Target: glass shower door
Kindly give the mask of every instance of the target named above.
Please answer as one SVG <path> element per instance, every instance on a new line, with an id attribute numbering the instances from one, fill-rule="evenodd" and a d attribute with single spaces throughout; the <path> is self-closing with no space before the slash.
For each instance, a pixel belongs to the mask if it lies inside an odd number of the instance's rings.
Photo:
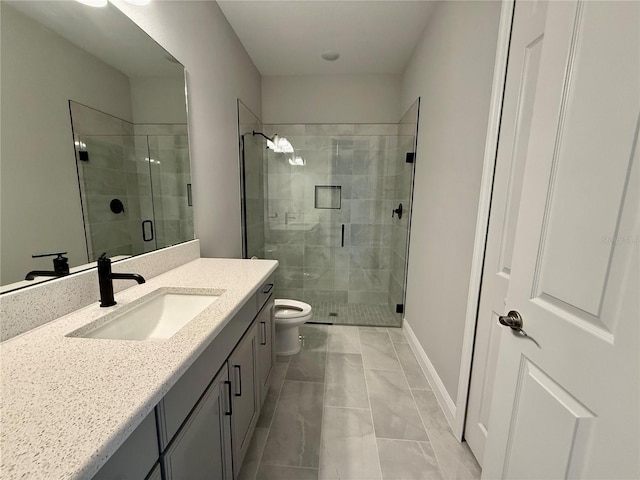
<path id="1" fill-rule="evenodd" d="M 266 197 L 264 184 L 266 171 L 266 163 L 265 152 L 266 146 L 264 138 L 258 135 L 253 135 L 253 131 L 263 131 L 263 126 L 259 119 L 238 99 L 237 105 L 238 109 L 238 125 L 240 148 L 241 194 L 242 200 L 243 258 L 268 258 L 265 249 L 266 245 L 265 234 Z"/>
<path id="2" fill-rule="evenodd" d="M 152 234 L 150 222 L 153 218 L 153 206 L 149 165 L 149 154 L 146 136 L 116 135 L 104 136 L 86 135 L 75 137 L 75 146 L 88 256 L 88 261 L 95 261 L 105 251 L 109 257 L 124 255 L 134 255 L 156 249 L 156 243 Z"/>
<path id="3" fill-rule="evenodd" d="M 414 171 L 418 122 L 419 98 L 405 114 L 398 125 L 398 132 L 396 144 L 396 153 L 389 165 L 390 188 L 387 195 L 392 213 L 392 219 L 387 233 L 390 237 L 390 271 L 388 301 L 389 310 L 400 314 L 404 312 L 409 239 Z"/>
<path id="4" fill-rule="evenodd" d="M 239 123 L 242 137 L 243 205 L 245 255 L 279 260 L 279 267 L 276 273 L 276 297 L 301 300 L 312 305 L 314 322 L 377 326 L 400 326 L 403 318 L 407 258 L 418 106 L 417 102 L 399 124 L 256 125 L 249 128 L 248 121 Z M 289 140 L 295 151 L 291 153 L 275 152 L 267 148 L 263 137 L 250 135 L 252 130 L 260 130 L 268 137 L 276 134 Z"/>
<path id="5" fill-rule="evenodd" d="M 153 235 L 158 249 L 194 238 L 190 166 L 187 135 L 148 135 L 149 155 L 148 163 L 151 185 L 153 213 Z M 148 230 L 144 238 L 148 238 Z"/>

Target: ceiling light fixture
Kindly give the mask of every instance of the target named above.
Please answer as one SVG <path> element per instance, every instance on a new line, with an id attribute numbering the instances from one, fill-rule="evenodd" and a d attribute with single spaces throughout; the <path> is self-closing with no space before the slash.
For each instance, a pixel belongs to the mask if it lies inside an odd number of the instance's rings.
<path id="1" fill-rule="evenodd" d="M 333 61 L 337 60 L 340 56 L 340 53 L 335 51 L 329 51 L 321 54 L 321 57 L 325 60 L 329 61 Z"/>

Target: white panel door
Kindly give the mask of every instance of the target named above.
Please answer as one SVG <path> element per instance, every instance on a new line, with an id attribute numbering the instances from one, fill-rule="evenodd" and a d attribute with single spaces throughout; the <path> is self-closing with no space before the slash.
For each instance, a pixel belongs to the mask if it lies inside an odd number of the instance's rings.
<path id="1" fill-rule="evenodd" d="M 498 316 L 506 314 L 506 299 L 512 267 L 512 255 L 528 144 L 543 41 L 547 4 L 543 1 L 521 1 L 515 5 L 501 122 L 500 139 L 497 154 L 485 257 L 473 359 L 473 364 L 464 437 L 481 465 L 486 442 L 501 331 L 498 321 Z"/>
<path id="2" fill-rule="evenodd" d="M 640 122 L 640 2 L 549 2 L 521 199 L 507 300 L 509 308 L 521 312 L 527 337 L 503 327 L 483 470 L 483 478 L 591 478 L 596 479 L 639 478 L 640 332 L 640 220 L 638 130 Z"/>

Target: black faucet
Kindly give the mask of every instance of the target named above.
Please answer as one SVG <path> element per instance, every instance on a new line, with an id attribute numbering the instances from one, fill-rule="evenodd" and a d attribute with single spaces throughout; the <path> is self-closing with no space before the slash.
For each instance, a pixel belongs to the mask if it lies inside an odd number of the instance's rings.
<path id="1" fill-rule="evenodd" d="M 32 258 L 39 258 L 51 256 L 56 256 L 58 257 L 53 259 L 54 270 L 52 271 L 35 270 L 27 273 L 24 280 L 34 280 L 38 276 L 62 277 L 69 274 L 68 258 L 64 257 L 67 252 L 59 252 L 57 253 L 53 253 L 32 255 Z"/>
<path id="2" fill-rule="evenodd" d="M 106 257 L 106 252 L 101 255 L 97 261 L 97 265 L 99 281 L 100 297 L 100 307 L 109 307 L 117 304 L 114 298 L 113 284 L 112 280 L 117 279 L 124 279 L 135 280 L 139 284 L 145 283 L 145 279 L 140 275 L 136 274 L 118 273 L 113 273 L 111 267 L 111 260 Z"/>

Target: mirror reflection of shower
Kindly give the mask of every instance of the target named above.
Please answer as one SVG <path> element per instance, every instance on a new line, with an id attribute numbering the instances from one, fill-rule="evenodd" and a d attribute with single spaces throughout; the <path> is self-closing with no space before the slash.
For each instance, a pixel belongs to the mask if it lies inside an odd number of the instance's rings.
<path id="1" fill-rule="evenodd" d="M 417 101 L 398 124 L 287 124 L 265 125 L 239 102 L 241 151 L 243 230 L 243 253 L 246 258 L 256 257 L 279 260 L 279 267 L 276 273 L 276 297 L 300 300 L 313 306 L 313 322 L 376 326 L 401 326 L 404 305 L 418 111 Z M 403 205 L 403 216 L 395 214 L 399 204 Z M 281 143 L 286 136 L 287 144 Z"/>

